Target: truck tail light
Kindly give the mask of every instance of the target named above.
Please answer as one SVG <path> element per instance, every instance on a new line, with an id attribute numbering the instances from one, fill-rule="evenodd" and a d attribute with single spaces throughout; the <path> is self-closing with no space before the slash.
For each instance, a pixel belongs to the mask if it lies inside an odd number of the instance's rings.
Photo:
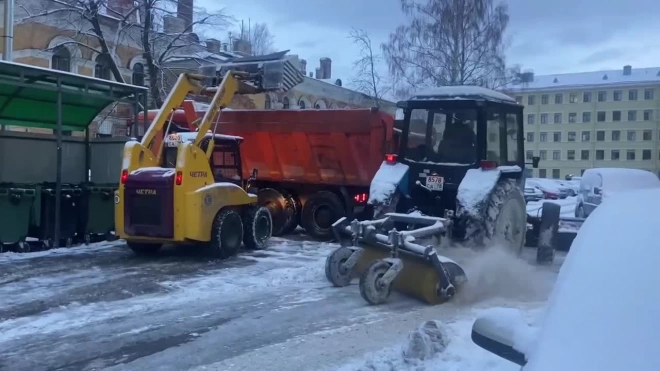
<path id="1" fill-rule="evenodd" d="M 480 162 L 480 166 L 482 170 L 489 170 L 496 169 L 497 167 L 497 163 L 494 161 L 483 160 Z"/>
<path id="2" fill-rule="evenodd" d="M 395 154 L 386 154 L 385 157 L 385 162 L 388 164 L 395 164 L 397 161 L 398 156 Z"/>
<path id="3" fill-rule="evenodd" d="M 178 186 L 182 184 L 183 176 L 182 172 L 181 171 L 177 171 L 176 173 L 175 180 L 175 184 Z"/>
<path id="4" fill-rule="evenodd" d="M 122 170 L 122 171 L 120 180 L 121 184 L 125 184 L 126 181 L 128 176 L 128 171 L 126 169 Z"/>

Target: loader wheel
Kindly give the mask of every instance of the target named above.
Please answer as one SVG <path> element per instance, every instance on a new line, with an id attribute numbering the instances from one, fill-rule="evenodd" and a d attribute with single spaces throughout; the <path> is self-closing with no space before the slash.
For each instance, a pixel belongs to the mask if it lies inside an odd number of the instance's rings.
<path id="1" fill-rule="evenodd" d="M 377 260 L 372 263 L 362 275 L 359 282 L 360 293 L 364 300 L 366 300 L 369 304 L 376 305 L 381 304 L 387 300 L 391 292 L 391 283 L 386 285 L 381 284 L 380 280 L 389 269 L 391 264 L 381 260 Z"/>
<path id="2" fill-rule="evenodd" d="M 284 197 L 285 201 L 285 210 L 288 216 L 288 219 L 283 228 L 281 232 L 282 235 L 289 234 L 291 233 L 297 228 L 301 221 L 301 216 L 302 206 L 299 199 L 291 193 L 284 191 L 280 191 Z"/>
<path id="3" fill-rule="evenodd" d="M 339 247 L 330 254 L 326 259 L 325 270 L 326 278 L 336 287 L 344 287 L 350 284 L 352 277 L 352 271 L 345 269 L 343 265 L 353 253 L 353 251 L 345 247 Z"/>
<path id="4" fill-rule="evenodd" d="M 541 216 L 538 240 L 537 253 L 536 259 L 538 264 L 551 264 L 554 260 L 555 248 L 557 241 L 559 224 L 561 209 L 560 205 L 550 202 L 545 202 L 542 206 Z"/>
<path id="5" fill-rule="evenodd" d="M 311 237 L 323 240 L 330 240 L 333 236 L 332 224 L 345 215 L 345 210 L 341 200 L 338 196 L 331 192 L 327 191 L 321 191 L 312 195 L 307 201 L 303 207 L 302 211 L 301 222 L 302 226 Z"/>
<path id="6" fill-rule="evenodd" d="M 470 216 L 459 208 L 457 215 L 466 215 L 465 225 L 466 239 L 478 245 L 483 245 L 489 240 L 503 242 L 517 255 L 521 253 L 523 249 L 527 227 L 527 220 L 526 205 L 523 194 L 515 179 L 501 179 L 494 188 L 487 203 L 483 216 L 475 218 Z"/>
<path id="7" fill-rule="evenodd" d="M 262 249 L 266 248 L 272 233 L 272 219 L 269 211 L 266 207 L 254 205 L 256 206 L 249 206 L 244 210 L 242 223 L 244 228 L 243 235 L 243 241 L 246 248 L 251 250 Z"/>
<path id="8" fill-rule="evenodd" d="M 287 200 L 281 192 L 272 188 L 265 188 L 258 191 L 258 204 L 268 208 L 272 219 L 272 235 L 277 236 L 281 235 L 286 224 L 289 219 L 289 214 L 287 211 Z"/>
<path id="9" fill-rule="evenodd" d="M 136 255 L 141 256 L 152 256 L 158 253 L 162 246 L 162 244 L 152 243 L 142 243 L 138 242 L 126 241 L 127 245 Z"/>
<path id="10" fill-rule="evenodd" d="M 212 227 L 211 239 L 208 246 L 213 254 L 222 259 L 229 258 L 237 253 L 241 245 L 243 237 L 243 225 L 241 215 L 232 209 L 222 209 L 215 217 Z"/>

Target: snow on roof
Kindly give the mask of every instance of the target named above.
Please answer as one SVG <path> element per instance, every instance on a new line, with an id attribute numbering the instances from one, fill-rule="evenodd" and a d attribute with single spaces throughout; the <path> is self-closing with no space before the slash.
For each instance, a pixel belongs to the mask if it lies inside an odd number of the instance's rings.
<path id="1" fill-rule="evenodd" d="M 602 180 L 602 188 L 606 191 L 613 191 L 634 190 L 650 188 L 660 188 L 660 179 L 653 173 L 647 170 L 623 168 L 594 168 L 592 169 L 587 169 L 583 177 L 588 179 L 593 174 L 599 174 Z"/>
<path id="2" fill-rule="evenodd" d="M 537 90 L 559 88 L 577 88 L 589 86 L 624 85 L 628 85 L 644 83 L 660 83 L 660 67 L 651 67 L 649 68 L 632 68 L 630 75 L 623 75 L 623 69 L 615 70 L 607 70 L 587 72 L 545 75 L 534 76 L 533 81 L 528 83 L 510 84 L 505 87 L 501 90 L 508 91 Z"/>
<path id="3" fill-rule="evenodd" d="M 491 100 L 511 102 L 515 102 L 515 99 L 503 93 L 482 87 L 465 85 L 466 86 L 448 86 L 429 88 L 423 90 L 415 94 L 411 99 L 430 99 L 437 98 L 444 99 L 442 98 L 454 99 L 479 97 L 487 100 Z"/>

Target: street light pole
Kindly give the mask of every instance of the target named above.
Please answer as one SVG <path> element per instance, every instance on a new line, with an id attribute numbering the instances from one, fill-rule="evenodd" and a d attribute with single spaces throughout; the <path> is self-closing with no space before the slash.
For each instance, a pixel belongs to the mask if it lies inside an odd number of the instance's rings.
<path id="1" fill-rule="evenodd" d="M 4 24 L 3 47 L 3 60 L 8 61 L 12 61 L 13 44 L 14 30 L 14 0 L 4 0 Z M 0 125 L 0 132 L 5 130 L 5 124 Z"/>

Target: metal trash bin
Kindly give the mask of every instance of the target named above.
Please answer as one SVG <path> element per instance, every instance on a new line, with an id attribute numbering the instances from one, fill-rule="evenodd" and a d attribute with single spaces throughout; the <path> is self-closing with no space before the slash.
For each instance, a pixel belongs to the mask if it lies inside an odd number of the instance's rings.
<path id="1" fill-rule="evenodd" d="M 25 241 L 28 235 L 30 222 L 30 215 L 35 199 L 35 189 L 28 186 L 4 183 L 6 184 L 0 184 L 0 252 L 6 250 L 12 250 L 20 252 L 30 252 L 30 245 Z"/>
<path id="2" fill-rule="evenodd" d="M 42 242 L 44 248 L 52 248 L 55 244 L 55 220 L 56 186 L 52 183 L 44 183 L 36 187 L 36 195 L 37 199 L 32 210 L 32 224 L 30 230 L 30 235 L 39 238 Z M 60 216 L 60 244 L 69 247 L 75 242 L 77 242 L 78 233 L 80 221 L 80 207 L 82 195 L 82 191 L 80 187 L 69 184 L 62 184 L 62 190 Z"/>
<path id="3" fill-rule="evenodd" d="M 83 194 L 80 212 L 80 222 L 79 235 L 83 236 L 86 244 L 100 241 L 113 239 L 114 221 L 114 192 L 119 187 L 115 184 L 96 185 L 92 183 L 86 183 L 81 185 Z"/>

